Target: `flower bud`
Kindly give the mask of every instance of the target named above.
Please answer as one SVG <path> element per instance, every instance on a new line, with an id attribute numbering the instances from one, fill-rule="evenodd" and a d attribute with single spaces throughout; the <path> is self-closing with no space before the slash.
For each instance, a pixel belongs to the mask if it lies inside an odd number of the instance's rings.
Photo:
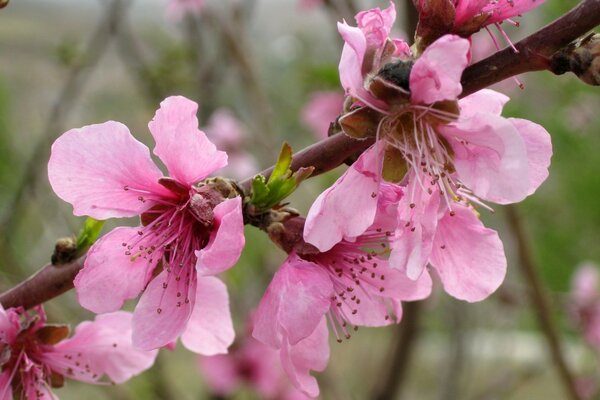
<path id="1" fill-rule="evenodd" d="M 571 71 L 587 84 L 596 86 L 600 85 L 600 34 L 592 33 L 582 39 L 572 43 L 565 48 L 557 52 L 552 56 L 551 63 L 551 71 L 558 75 Z"/>

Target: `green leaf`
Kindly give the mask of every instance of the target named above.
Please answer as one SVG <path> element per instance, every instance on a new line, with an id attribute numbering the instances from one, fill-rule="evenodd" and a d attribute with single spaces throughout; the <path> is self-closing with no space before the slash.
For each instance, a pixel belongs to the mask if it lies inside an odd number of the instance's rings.
<path id="1" fill-rule="evenodd" d="M 77 238 L 76 246 L 77 252 L 81 252 L 86 250 L 96 241 L 99 236 L 105 221 L 99 221 L 92 218 L 88 217 L 84 223 L 84 225 Z"/>
<path id="2" fill-rule="evenodd" d="M 301 168 L 293 174 L 290 168 L 292 161 L 292 150 L 288 143 L 284 143 L 278 159 L 273 171 L 268 180 L 264 176 L 260 175 L 255 176 L 252 181 L 252 194 L 250 199 L 250 203 L 255 206 L 258 211 L 266 211 L 272 208 L 278 204 L 292 193 L 304 179 L 311 175 L 314 170 L 314 167 Z"/>

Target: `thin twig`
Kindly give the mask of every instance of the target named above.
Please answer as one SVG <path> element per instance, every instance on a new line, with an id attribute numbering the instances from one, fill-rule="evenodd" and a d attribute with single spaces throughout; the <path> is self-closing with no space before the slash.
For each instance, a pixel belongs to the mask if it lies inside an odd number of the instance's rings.
<path id="1" fill-rule="evenodd" d="M 391 350 L 387 368 L 386 369 L 389 373 L 383 376 L 382 382 L 375 389 L 375 393 L 372 398 L 376 400 L 389 400 L 399 398 L 402 385 L 407 374 L 413 352 L 416 346 L 416 341 L 418 337 L 419 325 L 419 321 L 421 310 L 421 302 L 408 302 L 403 305 L 403 315 L 402 320 L 399 326 L 399 334 L 395 335 L 393 339 L 395 341 L 393 350 Z"/>
<path id="2" fill-rule="evenodd" d="M 536 312 L 536 316 L 543 333 L 547 341 L 552 358 L 559 374 L 568 397 L 573 400 L 580 400 L 581 398 L 577 391 L 573 373 L 570 370 L 562 350 L 559 333 L 551 314 L 551 309 L 546 291 L 539 275 L 539 268 L 536 264 L 529 242 L 526 235 L 524 224 L 519 215 L 517 206 L 511 205 L 506 207 L 506 214 L 509 227 L 516 241 L 519 261 L 522 273 L 528 284 L 530 301 Z"/>

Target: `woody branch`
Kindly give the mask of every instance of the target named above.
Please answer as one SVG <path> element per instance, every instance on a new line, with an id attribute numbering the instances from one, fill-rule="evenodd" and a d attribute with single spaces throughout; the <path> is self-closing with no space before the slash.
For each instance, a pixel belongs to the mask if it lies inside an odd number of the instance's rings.
<path id="1" fill-rule="evenodd" d="M 462 77 L 463 97 L 515 75 L 532 71 L 551 70 L 551 59 L 552 55 L 600 24 L 600 0 L 584 0 L 578 6 L 540 30 L 515 44 L 518 53 L 508 48 L 472 65 L 465 70 Z M 22 306 L 27 308 L 47 301 L 63 293 L 73 287 L 73 278 L 83 265 L 83 257 L 79 260 L 59 266 L 48 264 L 30 278 L 0 295 L 0 302 L 5 308 Z M 373 143 L 372 138 L 360 141 L 350 138 L 341 132 L 306 148 L 294 155 L 291 169 L 295 171 L 303 167 L 314 166 L 314 176 L 335 168 L 343 163 L 347 158 L 363 151 Z M 240 187 L 246 191 L 250 189 L 251 177 L 240 182 Z M 259 173 L 268 177 L 272 171 L 272 167 Z"/>

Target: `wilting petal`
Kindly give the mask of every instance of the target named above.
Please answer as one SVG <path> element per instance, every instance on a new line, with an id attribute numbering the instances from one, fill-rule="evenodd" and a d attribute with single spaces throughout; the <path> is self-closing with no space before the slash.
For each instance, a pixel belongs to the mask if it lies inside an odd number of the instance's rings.
<path id="1" fill-rule="evenodd" d="M 160 259 L 160 255 L 154 254 L 154 259 L 150 264 L 147 254 L 136 255 L 137 246 L 129 251 L 122 243 L 130 243 L 139 237 L 138 232 L 139 228 L 119 227 L 100 238 L 89 250 L 83 268 L 75 278 L 74 283 L 81 306 L 96 313 L 103 313 L 119 310 L 125 301 L 137 297 L 150 279 L 154 268 Z M 139 244 L 143 245 L 146 240 L 142 240 Z M 126 252 L 132 253 L 127 256 Z"/>
<path id="2" fill-rule="evenodd" d="M 196 277 L 191 268 L 184 267 L 181 271 L 167 270 L 162 272 L 149 283 L 135 309 L 133 319 L 133 332 L 132 336 L 134 346 L 144 350 L 150 350 L 162 347 L 177 339 L 184 330 L 194 307 L 196 291 Z"/>
<path id="3" fill-rule="evenodd" d="M 280 353 L 282 365 L 290 380 L 296 387 L 308 396 L 315 397 L 319 395 L 319 389 L 317 381 L 310 373 L 311 370 L 318 371 L 323 371 L 327 365 L 330 353 L 328 341 L 328 331 L 325 317 L 323 317 L 318 324 L 310 336 L 292 346 L 285 336 Z"/>
<path id="4" fill-rule="evenodd" d="M 439 216 L 438 211 L 440 204 L 440 192 L 432 186 L 432 195 L 423 190 L 417 180 L 415 174 L 411 174 L 409 184 L 398 206 L 398 223 L 395 234 L 390 243 L 391 251 L 389 262 L 392 268 L 396 268 L 406 273 L 409 278 L 416 280 L 423 272 L 428 262 L 430 257 Z"/>
<path id="5" fill-rule="evenodd" d="M 181 337 L 183 345 L 189 350 L 207 356 L 226 353 L 233 341 L 235 335 L 229 307 L 229 297 L 225 284 L 215 277 L 199 277 L 197 281 L 196 302 L 186 328 Z"/>
<path id="6" fill-rule="evenodd" d="M 549 168 L 552 155 L 552 147 L 550 134 L 542 126 L 525 119 L 510 118 L 509 120 L 519 132 L 524 142 L 526 147 L 529 171 L 529 188 L 527 194 L 530 195 L 535 192 L 540 185 L 545 181 L 549 174 L 548 168 Z"/>
<path id="7" fill-rule="evenodd" d="M 153 119 L 149 124 L 149 128 L 156 142 L 154 152 L 164 163 L 167 167 L 171 177 L 187 185 L 193 184 L 205 178 L 215 171 L 227 165 L 227 156 L 225 152 L 218 151 L 215 146 L 198 127 L 198 121 L 196 115 L 198 107 L 196 103 L 182 96 L 172 96 L 163 100 Z"/>
<path id="8" fill-rule="evenodd" d="M 315 246 L 322 252 L 330 249 L 343 238 L 351 238 L 359 236 L 373 223 L 377 209 L 377 196 L 379 185 L 379 161 L 375 147 L 371 147 L 361 155 L 357 161 L 328 189 L 319 195 L 308 212 L 304 232 L 305 241 Z"/>
<path id="9" fill-rule="evenodd" d="M 485 299 L 499 287 L 505 278 L 507 264 L 502 242 L 495 231 L 484 226 L 471 209 L 455 203 L 453 207 L 454 215 L 446 214 L 439 223 L 432 253 L 431 263 L 439 275 L 446 292 L 459 299 L 473 302 Z"/>
<path id="10" fill-rule="evenodd" d="M 504 106 L 510 99 L 509 97 L 499 92 L 489 89 L 483 89 L 474 93 L 459 100 L 460 112 L 460 118 L 467 119 L 479 113 L 489 113 L 500 116 Z"/>
<path id="11" fill-rule="evenodd" d="M 372 46 L 376 48 L 383 46 L 388 38 L 396 17 L 396 12 L 394 3 L 390 1 L 390 6 L 382 11 L 379 7 L 368 10 L 359 12 L 355 18 L 359 27 L 363 32 L 369 46 Z"/>
<path id="12" fill-rule="evenodd" d="M 135 216 L 155 205 L 152 199 L 163 195 L 168 196 L 168 192 L 157 183 L 162 174 L 150 157 L 148 148 L 133 137 L 126 126 L 118 122 L 110 121 L 102 124 L 92 125 L 70 130 L 59 137 L 53 144 L 48 167 L 49 181 L 56 194 L 65 201 L 73 205 L 75 216 L 88 215 L 97 219 Z"/>
<path id="13" fill-rule="evenodd" d="M 217 274 L 226 270 L 235 264 L 239 258 L 242 250 L 245 244 L 243 214 L 241 204 L 241 197 L 238 196 L 234 198 L 226 200 L 216 206 L 213 211 L 214 212 L 215 224 L 209 242 L 204 249 L 195 252 L 197 258 L 196 269 L 200 275 L 210 275 Z"/>
<path id="14" fill-rule="evenodd" d="M 322 317 L 329 309 L 333 286 L 326 272 L 316 264 L 300 259 L 296 254 L 291 254 L 274 276 L 259 305 L 255 315 L 253 336 L 260 341 L 278 349 L 282 346 L 282 337 L 285 336 L 287 341 L 293 345 L 310 335 L 315 329 Z"/>
<path id="15" fill-rule="evenodd" d="M 475 114 L 471 118 L 438 128 L 440 132 L 448 139 L 454 151 L 454 163 L 460 180 L 480 198 L 502 204 L 506 204 L 521 201 L 527 196 L 530 187 L 527 149 L 523 139 L 514 124 L 504 118 L 491 114 Z"/>
<path id="16" fill-rule="evenodd" d="M 455 100 L 462 91 L 461 80 L 462 73 L 468 63 L 468 55 L 470 44 L 467 40 L 454 35 L 445 35 L 431 44 L 415 62 L 410 75 L 411 103 L 431 104 L 443 100 Z"/>
<path id="17" fill-rule="evenodd" d="M 43 354 L 44 362 L 54 370 L 70 378 L 87 382 L 98 382 L 105 374 L 112 382 L 122 383 L 134 376 L 153 366 L 158 350 L 144 351 L 134 348 L 131 341 L 132 327 L 132 314 L 121 311 L 107 314 L 98 315 L 94 321 L 83 322 L 77 326 L 75 333 L 72 337 L 56 344 L 50 351 Z"/>

